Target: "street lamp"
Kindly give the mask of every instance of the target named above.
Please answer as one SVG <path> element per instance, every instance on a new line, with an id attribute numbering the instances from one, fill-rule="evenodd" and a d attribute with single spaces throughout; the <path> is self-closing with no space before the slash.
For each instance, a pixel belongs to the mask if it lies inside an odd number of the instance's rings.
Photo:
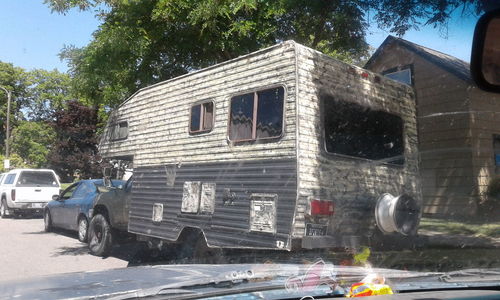
<path id="1" fill-rule="evenodd" d="M 9 142 L 10 118 L 10 114 L 11 96 L 11 92 L 5 88 L 0 86 L 0 90 L 1 88 L 7 95 L 7 107 L 6 126 L 6 138 L 5 145 L 6 143 L 5 158 L 8 159 L 9 157 Z"/>

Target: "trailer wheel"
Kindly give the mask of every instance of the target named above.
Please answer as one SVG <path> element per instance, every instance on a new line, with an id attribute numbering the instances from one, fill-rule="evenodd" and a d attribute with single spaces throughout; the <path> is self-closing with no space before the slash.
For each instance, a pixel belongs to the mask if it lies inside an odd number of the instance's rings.
<path id="1" fill-rule="evenodd" d="M 88 235 L 89 247 L 91 254 L 98 256 L 104 257 L 108 255 L 111 251 L 112 247 L 113 236 L 112 229 L 107 220 L 102 214 L 96 214 L 92 219 L 90 223 L 88 231 Z"/>

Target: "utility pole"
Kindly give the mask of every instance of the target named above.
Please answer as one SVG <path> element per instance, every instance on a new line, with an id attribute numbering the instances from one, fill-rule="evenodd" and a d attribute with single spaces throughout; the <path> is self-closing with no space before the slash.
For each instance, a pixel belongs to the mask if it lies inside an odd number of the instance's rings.
<path id="1" fill-rule="evenodd" d="M 11 96 L 11 91 L 8 90 L 4 87 L 0 86 L 0 90 L 1 88 L 7 95 L 7 107 L 6 126 L 6 133 L 5 148 L 6 146 L 5 153 L 5 160 L 8 161 L 9 159 L 9 152 L 10 128 L 10 116 Z M 8 167 L 9 166 L 5 167 L 8 168 Z"/>

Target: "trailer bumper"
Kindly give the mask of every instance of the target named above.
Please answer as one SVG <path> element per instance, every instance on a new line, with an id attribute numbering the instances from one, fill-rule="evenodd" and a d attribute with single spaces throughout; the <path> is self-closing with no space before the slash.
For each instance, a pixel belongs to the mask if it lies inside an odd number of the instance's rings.
<path id="1" fill-rule="evenodd" d="M 302 238 L 302 248 L 307 249 L 330 248 L 358 248 L 362 243 L 362 239 L 360 236 L 346 235 L 341 236 L 306 236 Z"/>

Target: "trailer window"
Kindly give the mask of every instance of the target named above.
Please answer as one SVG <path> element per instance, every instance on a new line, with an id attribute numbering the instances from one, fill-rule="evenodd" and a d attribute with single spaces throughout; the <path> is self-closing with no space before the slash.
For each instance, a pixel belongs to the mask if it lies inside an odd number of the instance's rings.
<path id="1" fill-rule="evenodd" d="M 195 133 L 206 132 L 212 130 L 213 126 L 214 112 L 214 106 L 213 102 L 205 102 L 207 103 L 198 104 L 191 107 L 190 120 L 190 125 L 189 129 L 190 133 Z"/>
<path id="2" fill-rule="evenodd" d="M 282 87 L 274 88 L 236 96 L 231 99 L 229 131 L 229 138 L 233 141 L 247 141 L 263 139 L 276 138 L 282 136 L 283 122 L 284 88 Z"/>
<path id="3" fill-rule="evenodd" d="M 325 144 L 327 152 L 337 154 L 374 160 L 380 160 L 387 163 L 400 164 L 404 163 L 403 120 L 398 116 L 383 111 L 375 110 L 354 103 L 339 101 L 327 96 L 323 101 L 324 105 L 324 116 Z"/>
<path id="4" fill-rule="evenodd" d="M 125 121 L 124 121 L 113 124 L 110 129 L 111 131 L 110 140 L 113 141 L 122 140 L 127 139 L 128 135 L 128 123 Z"/>

